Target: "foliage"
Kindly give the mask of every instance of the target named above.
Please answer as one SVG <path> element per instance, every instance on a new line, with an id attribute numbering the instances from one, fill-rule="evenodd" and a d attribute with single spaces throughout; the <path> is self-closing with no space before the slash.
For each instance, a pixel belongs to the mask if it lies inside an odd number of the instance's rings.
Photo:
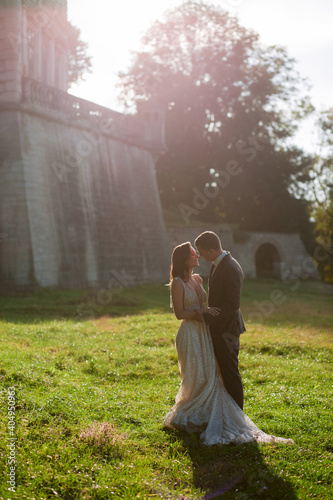
<path id="1" fill-rule="evenodd" d="M 4 347 L 0 354 L 1 414 L 0 439 L 0 498 L 44 500 L 50 498 L 100 500 L 110 498 L 129 500 L 155 498 L 192 500 L 205 498 L 247 500 L 255 498 L 272 499 L 330 499 L 331 472 L 330 467 L 333 452 L 330 396 L 332 351 L 331 288 L 320 283 L 245 282 L 242 308 L 248 329 L 241 339 L 240 367 L 245 387 L 245 411 L 263 431 L 295 439 L 294 446 L 248 444 L 240 446 L 204 447 L 195 435 L 167 431 L 162 424 L 164 416 L 173 404 L 180 381 L 174 341 L 179 323 L 169 309 L 168 290 L 164 285 L 138 286 L 114 292 L 112 301 L 95 319 L 87 320 L 77 316 L 77 311 L 86 298 L 85 291 L 43 291 L 34 295 L 18 294 L 0 298 L 0 337 Z M 16 416 L 17 492 L 9 494 L 6 483 L 8 430 L 6 409 L 9 387 L 15 386 Z M 267 302 L 271 306 L 269 314 L 254 317 L 253 312 L 260 304 L 268 310 Z M 270 299 L 277 288 L 285 299 L 274 306 Z"/>
<path id="2" fill-rule="evenodd" d="M 333 284 L 333 191 L 331 190 L 329 199 L 325 207 L 321 204 L 315 207 L 312 212 L 315 219 L 315 232 L 320 249 L 317 252 L 316 258 L 319 272 L 321 277 L 325 282 Z"/>
<path id="3" fill-rule="evenodd" d="M 326 252 L 326 258 L 318 259 L 318 269 L 323 279 L 327 282 L 333 284 L 333 108 L 323 113 L 320 122 L 323 133 L 323 147 L 326 151 L 317 162 L 314 171 L 314 175 L 316 175 L 316 181 L 314 190 L 315 198 L 312 214 L 315 220 L 315 232 L 318 242 Z"/>
<path id="4" fill-rule="evenodd" d="M 299 186 L 299 194 L 311 201 L 311 215 L 314 220 L 314 230 L 317 245 L 314 251 L 314 256 L 317 262 L 319 272 L 322 279 L 328 283 L 333 284 L 333 109 L 329 109 L 318 114 L 318 121 L 321 132 L 320 148 L 310 170 L 309 180 Z"/>
<path id="5" fill-rule="evenodd" d="M 190 1 L 168 12 L 164 20 L 155 22 L 143 39 L 143 49 L 135 54 L 135 60 L 129 72 L 120 75 L 121 99 L 129 105 L 137 104 L 153 96 L 166 106 L 166 139 L 168 151 L 157 163 L 157 173 L 163 208 L 189 214 L 205 220 L 216 221 L 224 220 L 246 230 L 293 231 L 306 230 L 308 222 L 306 202 L 296 199 L 289 190 L 291 183 L 307 172 L 311 159 L 298 149 L 289 145 L 298 123 L 312 108 L 300 89 L 305 89 L 305 84 L 294 69 L 294 62 L 282 47 L 263 47 L 256 33 L 241 26 L 238 20 L 217 7 Z"/>
<path id="6" fill-rule="evenodd" d="M 85 73 L 91 72 L 91 57 L 87 53 L 88 47 L 87 43 L 81 40 L 81 34 L 79 29 L 67 21 L 67 40 L 69 52 L 69 84 L 77 83 L 84 78 Z"/>

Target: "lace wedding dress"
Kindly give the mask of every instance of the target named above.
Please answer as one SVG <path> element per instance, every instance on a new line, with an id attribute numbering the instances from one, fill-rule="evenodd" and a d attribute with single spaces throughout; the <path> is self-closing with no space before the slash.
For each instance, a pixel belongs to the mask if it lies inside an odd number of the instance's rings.
<path id="1" fill-rule="evenodd" d="M 276 442 L 293 443 L 293 440 L 272 436 L 261 431 L 239 407 L 225 389 L 215 359 L 214 351 L 208 327 L 204 324 L 191 320 L 183 320 L 177 334 L 176 345 L 181 376 L 181 386 L 176 397 L 175 405 L 165 417 L 164 425 L 170 428 L 192 432 L 201 432 L 200 437 L 206 445 L 235 443 L 239 444 L 251 441 L 256 441 L 260 443 L 271 443 Z M 195 291 L 182 281 L 184 288 L 184 306 L 187 311 L 201 308 L 206 301 L 206 294 L 202 286 L 200 299 Z"/>

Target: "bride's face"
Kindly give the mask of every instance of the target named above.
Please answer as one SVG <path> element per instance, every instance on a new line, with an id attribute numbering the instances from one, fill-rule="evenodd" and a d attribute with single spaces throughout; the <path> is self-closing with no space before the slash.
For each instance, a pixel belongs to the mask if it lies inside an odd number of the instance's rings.
<path id="1" fill-rule="evenodd" d="M 193 247 L 191 247 L 190 252 L 190 256 L 186 263 L 189 269 L 200 266 L 199 265 L 199 261 L 198 263 L 199 256 Z"/>

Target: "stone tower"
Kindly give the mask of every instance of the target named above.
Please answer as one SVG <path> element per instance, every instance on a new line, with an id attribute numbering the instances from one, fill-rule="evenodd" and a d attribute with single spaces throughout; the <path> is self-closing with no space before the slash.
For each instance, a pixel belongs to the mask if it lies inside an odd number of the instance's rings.
<path id="1" fill-rule="evenodd" d="M 165 282 L 168 276 L 169 252 L 155 174 L 155 161 L 165 149 L 164 136 L 164 110 L 157 102 L 144 103 L 138 115 L 124 115 L 68 94 L 68 45 L 66 24 L 67 10 L 65 0 L 3 0 L 0 12 L 0 262 L 0 288 L 5 289 L 36 285 L 69 287 L 92 286 L 121 286 L 125 283 Z"/>
<path id="2" fill-rule="evenodd" d="M 22 77 L 29 78 L 64 91 L 68 90 L 68 52 L 66 32 L 63 28 L 66 24 L 67 16 L 67 0 L 2 0 L 0 10 L 0 44 L 1 58 L 0 62 L 1 78 L 0 94 L 2 102 L 20 102 L 22 95 Z"/>

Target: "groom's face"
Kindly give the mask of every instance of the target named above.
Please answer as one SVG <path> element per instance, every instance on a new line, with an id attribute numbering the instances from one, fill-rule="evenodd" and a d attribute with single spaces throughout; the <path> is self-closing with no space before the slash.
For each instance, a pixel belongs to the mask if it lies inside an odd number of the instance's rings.
<path id="1" fill-rule="evenodd" d="M 210 262 L 214 260 L 213 251 L 212 249 L 207 250 L 203 249 L 199 246 L 197 246 L 197 249 L 199 254 L 206 262 Z"/>

